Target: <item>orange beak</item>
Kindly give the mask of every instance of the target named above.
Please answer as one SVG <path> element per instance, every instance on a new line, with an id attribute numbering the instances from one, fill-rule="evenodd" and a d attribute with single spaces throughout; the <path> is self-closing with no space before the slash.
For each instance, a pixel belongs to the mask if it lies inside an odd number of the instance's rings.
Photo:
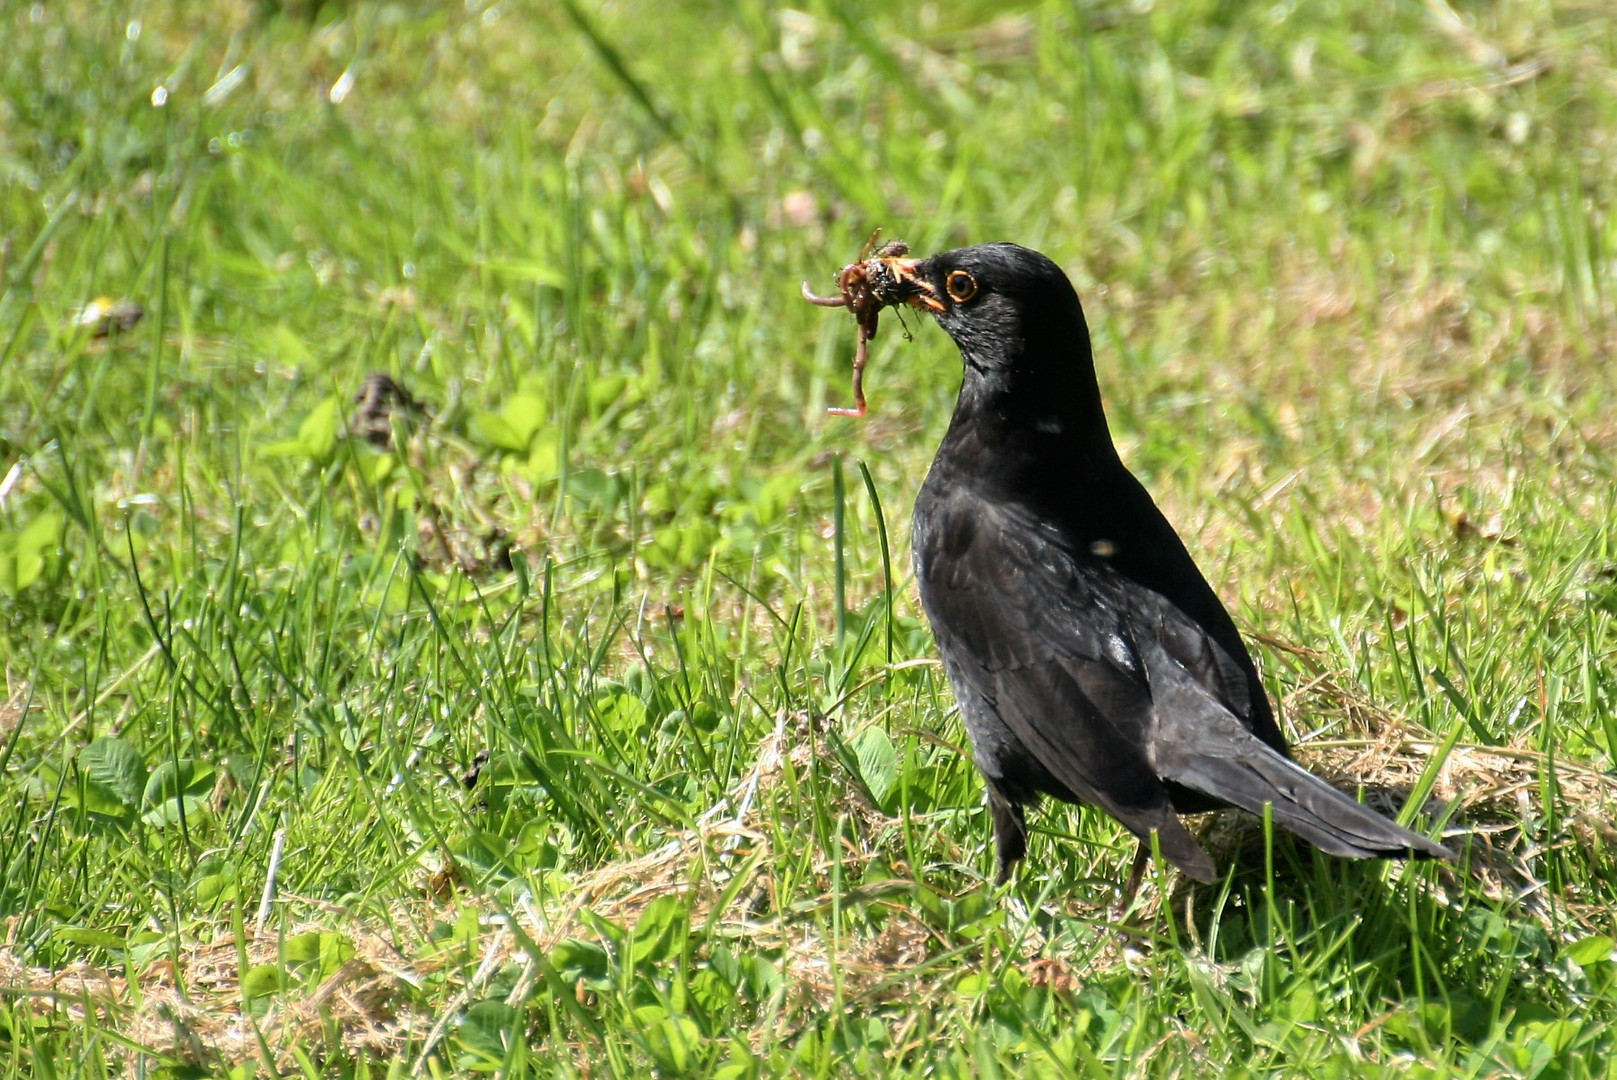
<path id="1" fill-rule="evenodd" d="M 923 260 L 904 258 L 880 258 L 880 262 L 887 268 L 894 282 L 902 287 L 899 299 L 911 306 L 941 314 L 947 307 L 938 297 L 935 287 L 916 271 Z"/>

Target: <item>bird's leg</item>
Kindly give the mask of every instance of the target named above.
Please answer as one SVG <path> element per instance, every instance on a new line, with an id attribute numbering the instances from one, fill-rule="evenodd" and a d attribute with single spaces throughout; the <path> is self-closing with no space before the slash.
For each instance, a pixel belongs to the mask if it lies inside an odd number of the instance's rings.
<path id="1" fill-rule="evenodd" d="M 1147 840 L 1141 840 L 1129 875 L 1123 887 L 1117 915 L 1120 920 L 1127 914 L 1142 881 L 1145 869 L 1150 861 L 1151 849 Z"/>
<path id="2" fill-rule="evenodd" d="M 869 337 L 865 326 L 861 324 L 858 335 L 853 366 L 853 390 L 856 404 L 853 408 L 831 407 L 827 409 L 828 414 L 861 418 L 867 415 L 867 405 L 862 386 L 862 377 L 867 362 Z"/>
<path id="3" fill-rule="evenodd" d="M 1005 799 L 991 784 L 988 789 L 988 803 L 992 815 L 997 869 L 996 884 L 1002 885 L 1010 879 L 1015 864 L 1025 856 L 1027 843 L 1025 817 L 1022 805 Z"/>

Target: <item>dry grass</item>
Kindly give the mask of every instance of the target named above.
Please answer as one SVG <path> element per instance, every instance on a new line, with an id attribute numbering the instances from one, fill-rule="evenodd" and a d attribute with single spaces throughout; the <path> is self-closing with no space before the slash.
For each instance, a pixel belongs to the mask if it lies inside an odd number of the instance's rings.
<path id="1" fill-rule="evenodd" d="M 30 1007 L 36 1016 L 81 1023 L 88 1019 L 123 1036 L 141 1051 L 129 1050 L 129 1068 L 137 1056 L 148 1056 L 205 1070 L 268 1058 L 278 1071 L 296 1068 L 295 1051 L 336 1042 L 344 1053 L 386 1059 L 398 1056 L 430 1030 L 435 1018 L 409 1003 L 408 987 L 417 986 L 429 972 L 400 956 L 382 934 L 349 924 L 337 929 L 355 945 L 355 956 L 317 986 L 292 988 L 254 1007 L 243 1003 L 238 944 L 226 927 L 209 943 L 180 945 L 176 957 L 144 966 L 132 979 L 114 969 L 78 962 L 56 970 L 25 965 L 10 944 L 0 949 L 0 993 Z M 276 935 L 250 937 L 243 946 L 250 965 L 278 965 L 280 941 Z M 334 929 L 328 925 L 306 924 L 294 928 L 296 933 Z"/>

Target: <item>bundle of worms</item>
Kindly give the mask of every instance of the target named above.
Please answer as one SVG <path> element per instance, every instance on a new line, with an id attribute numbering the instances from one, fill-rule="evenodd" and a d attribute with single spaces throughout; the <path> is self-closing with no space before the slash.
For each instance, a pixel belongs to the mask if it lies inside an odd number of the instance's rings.
<path id="1" fill-rule="evenodd" d="M 838 295 L 824 296 L 815 294 L 807 282 L 802 283 L 802 296 L 811 303 L 823 307 L 843 307 L 852 311 L 859 328 L 853 366 L 852 388 L 855 404 L 853 408 L 831 407 L 826 412 L 838 416 L 865 417 L 868 411 L 863 388 L 863 375 L 868 356 L 868 343 L 876 335 L 881 308 L 900 302 L 900 287 L 887 260 L 900 258 L 909 252 L 908 244 L 898 240 L 891 241 L 871 252 L 879 230 L 866 243 L 859 259 L 843 267 L 836 277 Z"/>

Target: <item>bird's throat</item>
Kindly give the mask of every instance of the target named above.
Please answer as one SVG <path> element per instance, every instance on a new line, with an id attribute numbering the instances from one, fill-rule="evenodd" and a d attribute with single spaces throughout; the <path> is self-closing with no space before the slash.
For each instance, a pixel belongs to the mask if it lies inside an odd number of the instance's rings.
<path id="1" fill-rule="evenodd" d="M 1092 367 L 1087 363 L 1073 365 L 1020 367 L 974 363 L 967 355 L 959 397 L 946 440 L 970 437 L 982 452 L 1028 454 L 1054 463 L 1092 456 L 1111 461 L 1116 457 Z"/>

